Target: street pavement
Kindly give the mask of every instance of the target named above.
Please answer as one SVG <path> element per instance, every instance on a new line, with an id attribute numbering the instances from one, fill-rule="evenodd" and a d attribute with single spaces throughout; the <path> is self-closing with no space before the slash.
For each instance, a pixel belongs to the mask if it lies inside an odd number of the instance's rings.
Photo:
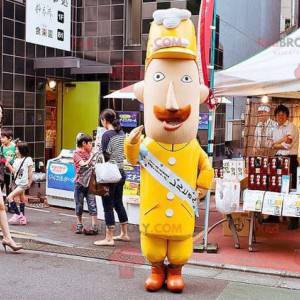
<path id="1" fill-rule="evenodd" d="M 182 295 L 172 294 L 164 289 L 156 293 L 144 292 L 143 283 L 149 272 L 149 267 L 108 262 L 101 260 L 35 252 L 27 251 L 20 253 L 5 253 L 0 250 L 0 260 L 1 264 L 0 280 L 1 284 L 0 295 L 0 300 L 54 300 L 67 299 L 78 300 L 86 299 L 90 300 L 97 299 L 189 299 L 247 300 L 257 299 L 292 300 L 300 299 L 300 291 L 285 289 L 253 284 L 234 282 L 223 279 L 210 279 L 194 268 L 185 268 L 185 274 L 186 288 Z M 202 274 L 201 276 L 195 274 Z"/>
<path id="2" fill-rule="evenodd" d="M 179 295 L 170 294 L 165 289 L 155 294 L 145 293 L 143 283 L 150 269 L 140 251 L 138 226 L 130 225 L 131 243 L 117 242 L 115 247 L 98 247 L 93 245 L 93 241 L 103 238 L 105 233 L 105 225 L 100 221 L 100 232 L 98 236 L 87 236 L 74 234 L 76 221 L 72 210 L 51 207 L 42 209 L 27 208 L 27 214 L 29 222 L 27 226 L 11 226 L 11 230 L 15 238 L 23 243 L 25 250 L 20 253 L 12 253 L 6 254 L 0 248 L 0 300 L 21 299 L 104 299 L 176 299 Z M 187 286 L 184 292 L 184 299 L 285 299 L 300 299 L 300 280 L 281 273 L 274 275 L 260 273 L 232 270 L 220 267 L 210 267 L 198 264 L 190 264 L 184 267 L 184 272 Z M 89 215 L 85 214 L 84 221 L 88 225 L 90 221 Z"/>

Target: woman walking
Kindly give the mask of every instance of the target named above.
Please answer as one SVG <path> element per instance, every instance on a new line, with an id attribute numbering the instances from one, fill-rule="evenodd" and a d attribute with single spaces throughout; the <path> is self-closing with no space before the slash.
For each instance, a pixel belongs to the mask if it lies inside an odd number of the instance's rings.
<path id="1" fill-rule="evenodd" d="M 2 232 L 3 236 L 2 243 L 6 253 L 6 247 L 10 248 L 14 251 L 18 251 L 22 249 L 23 248 L 21 244 L 18 244 L 14 242 L 10 233 L 7 218 L 4 201 L 3 198 L 2 192 L 0 189 L 0 225 Z M 3 109 L 3 108 L 0 104 L 0 123 L 2 123 Z M 2 162 L 2 163 L 6 164 L 3 162 Z M 1 131 L 1 126 L 0 129 Z"/>
<path id="2" fill-rule="evenodd" d="M 93 244 L 101 246 L 114 246 L 114 240 L 130 241 L 127 230 L 128 226 L 128 219 L 126 211 L 123 204 L 123 188 L 126 177 L 124 170 L 124 143 L 125 135 L 121 127 L 120 122 L 114 110 L 110 109 L 105 109 L 100 116 L 102 126 L 107 130 L 103 135 L 101 143 L 102 151 L 106 161 L 116 163 L 122 176 L 120 182 L 110 185 L 109 191 L 109 195 L 102 197 L 106 227 L 106 236 L 104 240 L 97 241 Z M 114 211 L 115 209 L 121 225 L 121 234 L 115 237 L 113 236 L 115 224 Z"/>

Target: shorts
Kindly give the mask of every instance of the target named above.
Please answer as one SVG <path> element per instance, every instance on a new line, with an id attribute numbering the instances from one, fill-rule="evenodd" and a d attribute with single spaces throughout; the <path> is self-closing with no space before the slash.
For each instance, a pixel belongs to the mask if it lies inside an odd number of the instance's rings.
<path id="1" fill-rule="evenodd" d="M 85 187 L 78 183 L 75 183 L 74 197 L 75 201 L 75 212 L 77 216 L 82 216 L 83 212 L 84 200 L 85 197 L 86 199 L 89 213 L 92 217 L 97 215 L 97 211 L 96 200 L 95 195 L 89 193 L 88 188 L 89 187 Z"/>

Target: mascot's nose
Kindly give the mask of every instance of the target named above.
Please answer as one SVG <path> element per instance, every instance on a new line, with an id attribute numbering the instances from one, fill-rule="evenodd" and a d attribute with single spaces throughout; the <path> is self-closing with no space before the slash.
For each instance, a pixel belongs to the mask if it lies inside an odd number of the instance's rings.
<path id="1" fill-rule="evenodd" d="M 174 88 L 173 82 L 171 81 L 169 85 L 167 94 L 166 109 L 170 111 L 175 111 L 179 110 L 179 107 L 177 102 L 175 93 Z"/>

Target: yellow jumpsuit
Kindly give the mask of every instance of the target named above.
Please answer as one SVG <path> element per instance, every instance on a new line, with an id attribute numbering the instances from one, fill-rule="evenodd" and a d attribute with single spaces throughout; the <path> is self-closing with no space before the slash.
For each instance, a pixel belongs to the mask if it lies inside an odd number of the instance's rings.
<path id="1" fill-rule="evenodd" d="M 177 265 L 182 265 L 187 262 L 192 253 L 193 247 L 193 236 L 195 220 L 194 211 L 187 201 L 182 200 L 171 192 L 153 177 L 147 170 L 141 167 L 140 216 L 141 247 L 144 255 L 151 263 L 161 263 L 167 256 L 169 263 Z M 167 167 L 180 177 L 194 189 L 198 188 L 209 189 L 213 178 L 213 170 L 206 154 L 195 139 L 185 144 L 167 144 L 159 143 L 148 137 L 143 140 L 144 144 L 149 151 Z M 131 164 L 136 164 L 138 159 L 140 143 L 132 144 L 125 142 L 125 151 L 127 159 Z"/>

